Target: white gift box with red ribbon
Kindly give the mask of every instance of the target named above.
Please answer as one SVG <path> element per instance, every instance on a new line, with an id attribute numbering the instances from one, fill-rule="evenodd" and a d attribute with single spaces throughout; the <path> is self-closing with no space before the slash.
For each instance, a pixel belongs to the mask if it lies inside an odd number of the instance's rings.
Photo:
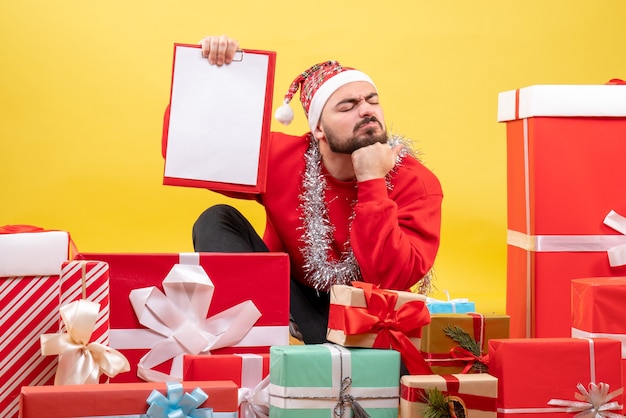
<path id="1" fill-rule="evenodd" d="M 40 228 L 27 226 L 0 226 L 0 334 L 3 338 L 0 347 L 0 417 L 17 417 L 18 412 L 20 387 L 26 385 L 41 385 L 53 383 L 58 359 L 54 356 L 42 357 L 40 350 L 40 334 L 59 331 L 59 276 L 62 263 L 68 259 L 70 250 L 70 237 L 66 231 L 46 231 Z"/>

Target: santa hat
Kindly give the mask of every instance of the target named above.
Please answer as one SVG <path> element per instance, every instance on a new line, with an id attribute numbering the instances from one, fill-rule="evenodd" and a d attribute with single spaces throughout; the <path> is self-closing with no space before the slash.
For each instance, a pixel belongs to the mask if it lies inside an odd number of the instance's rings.
<path id="1" fill-rule="evenodd" d="M 306 116 L 307 116 L 309 128 L 314 131 L 318 124 L 322 110 L 326 102 L 335 91 L 344 85 L 352 82 L 365 81 L 375 86 L 370 77 L 360 71 L 347 67 L 343 67 L 336 61 L 327 61 L 312 66 L 299 75 L 292 83 L 284 99 L 284 104 L 278 108 L 275 114 L 275 119 L 288 126 L 295 116 L 289 104 L 297 91 L 300 87 L 300 99 Z"/>

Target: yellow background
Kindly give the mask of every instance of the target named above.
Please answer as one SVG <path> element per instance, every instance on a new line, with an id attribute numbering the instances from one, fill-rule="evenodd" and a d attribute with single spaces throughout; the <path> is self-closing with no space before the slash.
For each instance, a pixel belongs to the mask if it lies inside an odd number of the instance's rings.
<path id="1" fill-rule="evenodd" d="M 497 93 L 534 84 L 602 84 L 612 78 L 625 78 L 626 1 L 477 0 L 423 1 L 319 0 L 315 2 L 232 0 L 225 2 L 202 0 L 80 0 L 47 1 L 17 0 L 0 5 L 0 224 L 28 224 L 69 231 L 82 252 L 168 252 L 191 251 L 190 225 L 204 208 L 227 199 L 206 190 L 162 185 L 163 163 L 160 146 L 163 111 L 169 99 L 173 42 L 197 43 L 204 35 L 226 33 L 238 39 L 244 48 L 278 51 L 273 105 L 276 109 L 293 78 L 311 64 L 332 58 L 367 72 L 376 82 L 391 130 L 414 139 L 424 155 L 425 163 L 439 176 L 445 192 L 441 248 L 436 264 L 436 298 L 448 289 L 452 297 L 470 297 L 482 312 L 504 313 L 506 280 L 506 166 L 505 125 L 496 123 Z M 259 232 L 265 227 L 262 209 L 252 202 L 231 201 L 251 218 Z M 286 129 L 274 121 L 273 128 L 300 135 L 307 128 L 302 112 L 294 101 L 295 121 Z"/>

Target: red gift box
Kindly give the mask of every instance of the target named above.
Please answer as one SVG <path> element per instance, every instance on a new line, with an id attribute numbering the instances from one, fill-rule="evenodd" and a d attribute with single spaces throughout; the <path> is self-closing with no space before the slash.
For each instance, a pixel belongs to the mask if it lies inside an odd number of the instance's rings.
<path id="1" fill-rule="evenodd" d="M 619 340 L 622 345 L 622 354 L 623 376 L 626 376 L 626 312 L 623 307 L 626 296 L 626 277 L 598 277 L 600 278 L 573 279 L 571 288 L 572 312 L 571 320 L 572 328 L 572 337 L 595 338 L 609 338 Z"/>
<path id="2" fill-rule="evenodd" d="M 68 259 L 70 247 L 69 233 L 61 231 L 45 231 L 40 228 L 23 226 L 0 226 L 0 333 L 2 340 L 0 347 L 0 417 L 17 417 L 20 387 L 24 385 L 48 385 L 53 383 L 57 362 L 57 356 L 42 356 L 40 349 L 40 334 L 57 332 L 59 328 L 59 276 L 62 263 Z"/>
<path id="3" fill-rule="evenodd" d="M 498 379 L 498 417 L 517 418 L 528 418 L 531 413 L 533 417 L 562 415 L 566 408 L 560 404 L 548 404 L 552 400 L 578 401 L 574 395 L 579 391 L 578 385 L 582 384 L 585 389 L 592 382 L 598 384 L 608 384 L 611 392 L 622 388 L 621 347 L 619 341 L 607 339 L 559 338 L 495 339 L 489 341 L 489 373 Z M 604 400 L 602 404 L 615 400 L 619 405 L 619 409 L 610 411 L 620 413 L 623 398 L 620 394 L 614 398 Z"/>
<path id="4" fill-rule="evenodd" d="M 214 296 L 209 301 L 207 317 L 210 318 L 242 302 L 252 301 L 261 314 L 251 331 L 238 343 L 231 346 L 211 350 L 211 354 L 253 353 L 257 354 L 268 353 L 271 345 L 287 345 L 289 340 L 289 267 L 288 256 L 283 253 L 231 253 L 134 254 L 82 253 L 77 255 L 76 259 L 98 260 L 109 263 L 109 272 L 111 303 L 110 310 L 110 347 L 119 350 L 131 363 L 131 371 L 112 378 L 111 382 L 136 382 L 141 380 L 137 377 L 138 365 L 142 358 L 153 353 L 152 347 L 163 341 L 163 336 L 147 328 L 140 323 L 129 299 L 132 291 L 150 288 L 159 293 L 163 291 L 162 283 L 176 265 L 199 266 L 215 285 Z M 170 360 L 154 369 L 167 374 L 173 364 Z M 182 376 L 182 356 L 176 356 L 180 361 L 180 372 Z M 186 354 L 199 354 L 190 351 Z"/>
<path id="5" fill-rule="evenodd" d="M 167 387 L 165 383 L 143 383 L 108 384 L 102 385 L 97 384 L 33 387 L 23 387 L 20 397 L 20 418 L 58 418 L 106 416 L 121 416 L 133 414 L 145 414 L 148 408 L 147 399 L 155 389 L 163 394 L 167 395 Z M 237 403 L 237 386 L 231 381 L 213 381 L 199 382 L 182 382 L 184 393 L 190 393 L 196 388 L 200 388 L 210 397 L 199 407 L 204 408 L 212 408 L 216 412 L 232 412 L 236 417 Z"/>
<path id="6" fill-rule="evenodd" d="M 256 400 L 259 392 L 263 391 L 267 392 L 267 388 L 269 372 L 269 354 L 260 354 L 247 354 L 185 355 L 183 361 L 183 381 L 208 380 L 231 380 L 240 388 L 239 393 L 240 408 L 239 413 L 239 418 L 256 418 L 251 407 L 265 407 L 269 415 L 269 405 L 259 405 Z"/>
<path id="7" fill-rule="evenodd" d="M 622 169 L 626 130 L 626 88 L 617 85 L 549 86 L 543 85 L 501 93 L 499 99 L 498 120 L 507 124 L 507 208 L 508 212 L 507 295 L 506 307 L 511 319 L 511 337 L 566 337 L 570 335 L 570 283 L 573 278 L 626 275 L 626 267 L 610 266 L 606 252 L 615 246 L 626 243 L 626 237 L 602 222 L 612 210 L 626 216 L 626 194 L 620 193 L 626 183 L 626 170 Z"/>

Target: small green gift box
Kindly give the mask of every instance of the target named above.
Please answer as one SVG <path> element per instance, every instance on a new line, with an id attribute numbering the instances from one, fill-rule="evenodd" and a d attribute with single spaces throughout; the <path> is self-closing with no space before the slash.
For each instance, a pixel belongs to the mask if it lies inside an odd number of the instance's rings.
<path id="1" fill-rule="evenodd" d="M 398 418 L 400 355 L 398 351 L 366 348 L 347 348 L 330 343 L 317 345 L 272 346 L 270 350 L 270 417 L 275 418 L 288 418 L 295 417 L 320 418 L 339 417 L 346 418 L 364 416 L 363 410 L 373 418 Z"/>

